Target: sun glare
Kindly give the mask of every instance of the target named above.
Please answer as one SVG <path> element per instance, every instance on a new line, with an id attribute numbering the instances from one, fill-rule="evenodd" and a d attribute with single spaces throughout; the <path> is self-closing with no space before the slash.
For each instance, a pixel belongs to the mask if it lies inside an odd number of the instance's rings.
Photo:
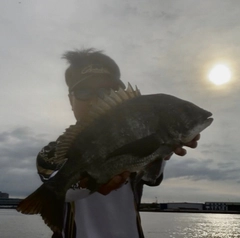
<path id="1" fill-rule="evenodd" d="M 214 83 L 216 85 L 221 85 L 227 83 L 231 78 L 231 73 L 228 67 L 224 65 L 220 64 L 215 66 L 214 67 L 210 72 L 208 76 L 210 81 Z"/>

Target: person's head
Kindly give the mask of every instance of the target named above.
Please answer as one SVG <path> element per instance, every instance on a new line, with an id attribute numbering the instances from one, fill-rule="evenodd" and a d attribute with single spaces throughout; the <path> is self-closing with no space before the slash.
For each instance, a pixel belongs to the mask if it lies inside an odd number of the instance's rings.
<path id="1" fill-rule="evenodd" d="M 116 90 L 120 87 L 125 88 L 124 83 L 120 79 L 120 71 L 118 66 L 113 59 L 99 51 L 98 51 L 91 48 L 89 49 L 70 51 L 66 52 L 63 56 L 68 62 L 70 65 L 65 72 L 65 78 L 67 86 L 68 86 L 70 103 L 71 103 L 72 109 L 77 120 L 79 120 L 86 116 L 91 106 L 97 99 L 97 95 L 106 89 L 111 89 Z"/>

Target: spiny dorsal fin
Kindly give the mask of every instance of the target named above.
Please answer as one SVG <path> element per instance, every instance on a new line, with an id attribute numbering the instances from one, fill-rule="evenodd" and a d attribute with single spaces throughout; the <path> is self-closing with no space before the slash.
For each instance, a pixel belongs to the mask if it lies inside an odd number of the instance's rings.
<path id="1" fill-rule="evenodd" d="M 82 131 L 84 127 L 82 124 L 78 123 L 74 124 L 76 125 L 72 125 L 68 128 L 66 130 L 62 136 L 60 137 L 62 137 L 58 143 L 56 149 L 56 159 L 57 161 L 66 159 L 65 157 L 68 150 L 72 144 L 78 134 Z"/>
<path id="2" fill-rule="evenodd" d="M 136 90 L 133 89 L 130 83 L 128 83 L 128 86 L 126 90 L 125 90 L 121 88 L 117 91 L 115 91 L 111 90 L 109 95 L 105 94 L 103 97 L 103 99 L 99 98 L 97 102 L 92 108 L 90 112 L 90 114 L 94 119 L 103 114 L 112 108 L 132 98 L 134 98 L 140 96 L 141 94 L 139 90 L 136 85 Z"/>
<path id="3" fill-rule="evenodd" d="M 66 130 L 62 136 L 57 146 L 56 151 L 56 162 L 59 161 L 65 161 L 65 157 L 68 150 L 72 144 L 79 133 L 96 119 L 98 118 L 105 113 L 123 102 L 136 97 L 141 96 L 141 93 L 137 87 L 137 85 L 135 91 L 132 87 L 130 83 L 128 83 L 128 86 L 126 90 L 125 90 L 121 88 L 117 91 L 113 91 L 111 88 L 110 94 L 105 94 L 103 98 L 98 98 L 98 100 L 96 104 L 92 106 L 92 107 L 89 113 L 89 117 L 84 121 L 80 123 L 81 122 L 78 122 L 74 125 L 72 125 L 68 128 Z"/>
<path id="4" fill-rule="evenodd" d="M 128 83 L 128 86 L 126 92 L 129 96 L 129 97 L 133 98 L 136 97 L 136 94 L 132 87 L 130 83 Z"/>
<path id="5" fill-rule="evenodd" d="M 137 87 L 138 86 L 135 86 L 136 90 L 135 88 L 136 96 L 141 96 L 141 92 L 140 91 Z"/>

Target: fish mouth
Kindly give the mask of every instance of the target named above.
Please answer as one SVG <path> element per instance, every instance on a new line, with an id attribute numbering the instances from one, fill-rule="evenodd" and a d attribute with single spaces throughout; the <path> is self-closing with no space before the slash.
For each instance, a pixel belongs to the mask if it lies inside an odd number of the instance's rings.
<path id="1" fill-rule="evenodd" d="M 188 135 L 182 137 L 181 141 L 184 145 L 185 144 L 191 141 L 199 134 L 205 129 L 212 124 L 213 120 L 214 120 L 212 116 L 212 113 L 208 112 L 206 113 L 208 113 L 207 117 L 205 117 L 201 118 L 200 122 L 195 125 L 189 132 Z"/>
<path id="2" fill-rule="evenodd" d="M 205 120 L 205 124 L 208 125 L 206 127 L 210 126 L 214 119 L 211 117 L 210 117 Z"/>
<path id="3" fill-rule="evenodd" d="M 206 126 L 204 129 L 209 126 L 210 126 L 213 121 L 214 120 L 212 116 L 214 115 L 212 113 L 207 111 L 207 115 L 206 116 L 208 117 L 203 120 L 203 124 L 207 125 Z"/>
<path id="4" fill-rule="evenodd" d="M 202 126 L 202 130 L 200 131 L 199 132 L 199 133 L 203 130 L 209 126 L 210 126 L 213 121 L 214 120 L 212 116 L 214 115 L 210 112 L 208 111 L 204 111 L 206 112 L 199 118 L 198 117 L 199 122 L 198 122 L 197 126 L 200 126 L 200 129 Z"/>

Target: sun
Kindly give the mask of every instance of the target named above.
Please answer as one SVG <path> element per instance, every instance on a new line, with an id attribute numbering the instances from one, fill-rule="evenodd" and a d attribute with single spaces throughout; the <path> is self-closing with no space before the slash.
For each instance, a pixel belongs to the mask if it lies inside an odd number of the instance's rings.
<path id="1" fill-rule="evenodd" d="M 214 66 L 210 72 L 208 76 L 209 80 L 215 84 L 216 85 L 221 85 L 226 83 L 230 81 L 231 77 L 231 73 L 230 69 L 226 66 L 222 64 L 220 64 L 215 66 Z"/>

